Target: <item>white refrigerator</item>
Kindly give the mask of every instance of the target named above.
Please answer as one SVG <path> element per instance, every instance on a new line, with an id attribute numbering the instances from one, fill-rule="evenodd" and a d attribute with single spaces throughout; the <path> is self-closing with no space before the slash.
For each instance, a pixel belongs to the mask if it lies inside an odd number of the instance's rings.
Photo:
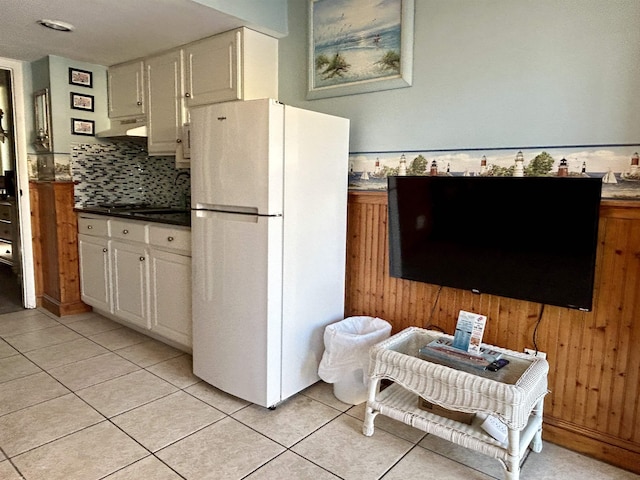
<path id="1" fill-rule="evenodd" d="M 323 336 L 325 326 L 344 318 L 346 224 L 349 120 L 288 106 L 271 99 L 231 102 L 195 108 L 191 112 L 192 241 L 193 283 L 193 367 L 195 375 L 221 390 L 264 407 L 271 407 L 318 381 L 317 370 L 324 349 Z"/>

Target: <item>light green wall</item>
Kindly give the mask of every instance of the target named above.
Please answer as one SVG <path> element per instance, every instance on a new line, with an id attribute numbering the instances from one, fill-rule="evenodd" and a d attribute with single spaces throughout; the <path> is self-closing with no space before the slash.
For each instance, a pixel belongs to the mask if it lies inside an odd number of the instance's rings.
<path id="1" fill-rule="evenodd" d="M 71 135 L 71 118 L 77 118 L 95 121 L 95 131 L 98 132 L 109 128 L 107 108 L 107 68 L 103 66 L 76 61 L 58 56 L 51 55 L 30 63 L 31 81 L 31 88 L 27 89 L 25 94 L 30 103 L 26 106 L 28 111 L 32 112 L 33 108 L 32 93 L 48 87 L 50 100 L 53 146 L 53 152 L 57 154 L 70 154 L 72 143 L 94 143 L 98 141 L 95 137 Z M 68 67 L 76 68 L 93 73 L 93 88 L 69 84 Z M 94 96 L 94 111 L 75 110 L 70 107 L 70 92 Z M 28 147 L 30 151 L 34 151 L 31 142 L 34 137 L 33 128 L 33 117 L 27 125 L 29 143 Z"/>
<path id="2" fill-rule="evenodd" d="M 24 89 L 24 95 L 26 103 L 24 111 L 29 113 L 29 117 L 25 118 L 26 122 L 26 130 L 27 150 L 31 153 L 35 152 L 33 144 L 35 137 L 35 128 L 34 109 L 33 94 L 41 90 L 50 88 L 49 57 L 44 57 L 36 61 L 32 62 L 25 67 L 24 71 L 29 73 L 31 78 L 31 83 L 24 82 L 28 87 Z"/>
<path id="3" fill-rule="evenodd" d="M 280 100 L 285 103 L 346 117 L 352 120 L 350 150 L 354 152 L 367 151 L 478 148 L 512 146 L 543 146 L 636 143 L 640 141 L 640 24 L 640 0 L 415 0 L 414 72 L 413 87 L 352 96 L 306 101 L 307 77 L 307 0 L 289 0 L 289 36 L 280 40 Z"/>
<path id="4" fill-rule="evenodd" d="M 198 3 L 215 9 L 221 12 L 243 20 L 248 27 L 259 25 L 262 32 L 269 33 L 278 38 L 286 35 L 288 31 L 287 26 L 287 0 L 193 0 Z M 292 2 L 297 2 L 302 3 L 307 0 L 289 0 Z"/>
<path id="5" fill-rule="evenodd" d="M 40 59 L 31 63 L 30 68 L 32 79 L 32 91 L 28 92 L 30 94 L 36 91 L 46 88 L 50 88 L 49 61 L 49 57 L 44 57 Z"/>
<path id="6" fill-rule="evenodd" d="M 56 56 L 49 56 L 50 82 L 51 108 L 53 119 L 53 128 L 54 152 L 59 153 L 70 153 L 72 143 L 92 143 L 96 141 L 95 137 L 71 135 L 71 118 L 77 118 L 95 121 L 95 132 L 109 128 L 107 108 L 107 68 L 103 66 L 76 61 Z M 69 67 L 93 72 L 93 88 L 69 84 L 69 76 L 68 71 Z M 71 109 L 70 104 L 70 92 L 94 96 L 94 112 Z"/>

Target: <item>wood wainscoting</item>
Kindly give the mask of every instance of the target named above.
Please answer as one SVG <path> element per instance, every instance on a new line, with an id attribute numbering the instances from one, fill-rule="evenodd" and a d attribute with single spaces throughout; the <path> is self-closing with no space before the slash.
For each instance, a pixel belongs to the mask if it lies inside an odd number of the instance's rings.
<path id="1" fill-rule="evenodd" d="M 30 188 L 31 215 L 37 304 L 57 315 L 61 316 L 90 311 L 91 307 L 81 302 L 77 236 L 77 219 L 74 210 L 74 185 L 70 182 L 32 182 Z"/>
<path id="2" fill-rule="evenodd" d="M 533 347 L 534 330 L 540 319 L 536 334 L 538 350 L 547 353 L 550 365 L 549 384 L 550 393 L 545 401 L 543 438 L 640 474 L 640 201 L 602 201 L 593 311 L 586 312 L 484 294 L 393 278 L 388 275 L 387 192 L 350 192 L 348 210 L 346 294 L 345 316 L 362 315 L 377 316 L 391 322 L 394 333 L 412 325 L 427 328 L 434 326 L 452 334 L 459 309 L 486 314 L 488 318 L 484 341 L 518 351 Z"/>

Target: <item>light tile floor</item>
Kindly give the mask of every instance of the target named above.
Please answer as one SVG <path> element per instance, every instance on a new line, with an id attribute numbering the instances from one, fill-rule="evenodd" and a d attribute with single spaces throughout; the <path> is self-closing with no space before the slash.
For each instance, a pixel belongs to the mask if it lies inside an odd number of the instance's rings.
<path id="1" fill-rule="evenodd" d="M 165 480 L 178 479 L 325 480 L 342 478 L 360 480 L 457 479 L 472 480 L 504 478 L 498 462 L 379 415 L 374 436 L 366 437 L 361 434 L 364 405 L 349 406 L 334 398 L 331 386 L 320 382 L 285 402 L 273 411 L 236 399 L 200 381 L 191 372 L 190 356 L 93 313 L 59 318 L 38 309 L 0 315 L 0 479 Z M 523 465 L 521 479 L 640 479 L 635 475 L 546 442 L 541 454 L 530 453 Z"/>

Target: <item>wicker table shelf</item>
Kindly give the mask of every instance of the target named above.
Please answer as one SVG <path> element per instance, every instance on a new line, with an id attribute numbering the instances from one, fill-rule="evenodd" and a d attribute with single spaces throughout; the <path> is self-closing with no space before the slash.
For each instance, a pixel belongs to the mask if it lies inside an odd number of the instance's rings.
<path id="1" fill-rule="evenodd" d="M 496 347 L 491 348 L 501 352 L 511 363 L 497 372 L 492 372 L 470 369 L 466 371 L 418 358 L 419 349 L 443 334 L 414 327 L 410 327 L 371 348 L 369 373 L 371 379 L 363 431 L 366 436 L 373 435 L 375 418 L 379 413 L 499 460 L 504 468 L 508 480 L 518 480 L 520 463 L 529 445 L 534 452 L 540 452 L 542 448 L 541 432 L 542 428 L 543 399 L 547 392 L 548 363 L 543 359 Z M 500 419 L 508 427 L 508 439 L 506 445 L 500 443 L 479 427 L 483 420 L 476 418 L 470 425 L 430 413 L 418 407 L 418 397 L 445 408 L 462 412 L 492 415 Z M 383 378 L 395 382 L 392 386 L 380 391 L 380 382 Z"/>

